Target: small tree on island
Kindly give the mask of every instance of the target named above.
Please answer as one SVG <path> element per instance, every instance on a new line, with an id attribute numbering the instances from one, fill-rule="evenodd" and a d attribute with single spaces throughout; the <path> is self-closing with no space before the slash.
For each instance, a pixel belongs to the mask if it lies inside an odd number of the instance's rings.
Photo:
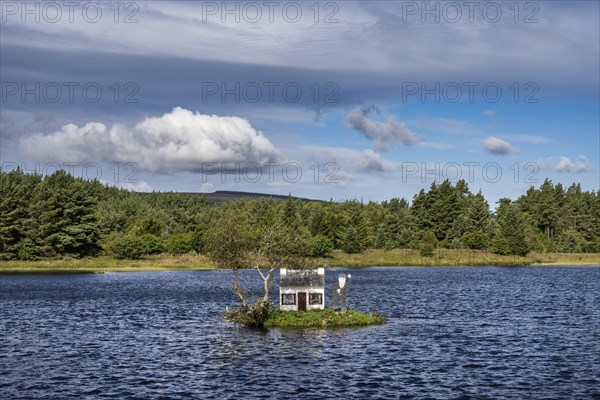
<path id="1" fill-rule="evenodd" d="M 233 270 L 232 291 L 241 304 L 239 308 L 227 310 L 225 316 L 226 320 L 250 326 L 261 326 L 268 317 L 272 306 L 269 298 L 270 290 L 273 284 L 273 273 L 280 268 L 307 268 L 313 265 L 309 258 L 311 251 L 310 242 L 299 231 L 281 224 L 253 226 L 248 217 L 239 210 L 229 209 L 217 219 L 216 223 L 206 232 L 204 249 L 208 257 L 220 268 Z M 249 298 L 249 291 L 241 281 L 239 271 L 243 269 L 256 269 L 263 283 L 263 290 L 262 295 L 253 300 Z"/>

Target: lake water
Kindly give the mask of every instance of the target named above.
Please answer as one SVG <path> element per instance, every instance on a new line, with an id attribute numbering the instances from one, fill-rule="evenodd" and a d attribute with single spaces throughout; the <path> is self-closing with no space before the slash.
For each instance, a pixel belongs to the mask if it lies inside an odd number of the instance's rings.
<path id="1" fill-rule="evenodd" d="M 236 305 L 230 291 L 231 271 L 190 271 L 89 274 L 0 276 L 0 398 L 174 398 L 231 399 L 272 398 L 503 398 L 600 398 L 600 267 L 430 267 L 426 268 L 375 268 L 351 270 L 353 281 L 348 290 L 349 307 L 364 311 L 377 311 L 389 317 L 389 324 L 359 329 L 292 331 L 278 330 L 262 331 L 239 328 L 218 319 L 225 306 Z M 342 269 L 327 270 L 327 301 L 330 302 L 330 285 Z M 258 288 L 254 270 L 243 276 Z"/>

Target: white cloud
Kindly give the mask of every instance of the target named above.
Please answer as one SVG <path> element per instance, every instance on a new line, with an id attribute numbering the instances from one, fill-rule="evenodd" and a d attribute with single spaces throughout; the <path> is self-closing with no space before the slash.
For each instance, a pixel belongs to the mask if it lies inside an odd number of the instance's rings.
<path id="1" fill-rule="evenodd" d="M 153 191 L 153 188 L 149 184 L 142 180 L 137 180 L 137 182 L 127 182 L 115 184 L 110 182 L 103 179 L 98 180 L 103 184 L 111 186 L 115 186 L 121 188 L 136 192 L 143 192 L 148 193 Z"/>
<path id="2" fill-rule="evenodd" d="M 276 160 L 279 155 L 273 144 L 260 132 L 255 130 L 247 120 L 232 116 L 202 115 L 176 106 L 171 112 L 158 117 L 150 117 L 139 122 L 133 129 L 116 123 L 110 129 L 102 123 L 90 122 L 81 127 L 71 124 L 63 126 L 60 130 L 48 135 L 38 134 L 22 138 L 20 142 L 20 149 L 24 155 L 35 160 L 54 160 L 81 162 L 91 161 L 130 162 L 136 163 L 140 169 L 153 172 L 170 173 L 185 171 L 200 171 L 204 163 L 249 162 L 264 163 Z"/>
<path id="3" fill-rule="evenodd" d="M 495 111 L 490 109 L 487 109 L 483 111 L 483 115 L 487 117 L 491 117 L 495 115 Z"/>
<path id="4" fill-rule="evenodd" d="M 311 146 L 302 146 L 296 153 L 296 157 L 301 157 L 306 165 L 311 165 L 316 162 L 324 168 L 330 162 L 338 168 L 337 176 L 341 173 L 348 174 L 346 180 L 350 180 L 356 174 L 363 174 L 373 172 L 380 172 L 384 173 L 393 171 L 397 168 L 397 164 L 392 161 L 386 160 L 378 153 L 370 149 L 360 151 L 345 147 Z"/>
<path id="5" fill-rule="evenodd" d="M 141 180 L 135 183 L 125 183 L 121 186 L 125 189 L 127 189 L 136 192 L 152 192 L 153 190 L 149 184 L 148 184 L 144 181 Z"/>
<path id="6" fill-rule="evenodd" d="M 199 192 L 204 193 L 211 193 L 215 192 L 215 187 L 213 184 L 206 182 L 201 185 L 199 189 Z"/>
<path id="7" fill-rule="evenodd" d="M 468 22 L 468 9 L 460 2 L 462 17 L 458 23 L 421 23 L 421 13 L 414 14 L 404 23 L 401 2 L 347 2 L 332 15 L 341 23 L 316 23 L 308 4 L 302 4 L 303 17 L 297 24 L 284 21 L 281 4 L 274 13 L 274 22 L 269 22 L 269 10 L 259 1 L 262 17 L 258 23 L 251 23 L 234 15 L 223 15 L 224 3 L 214 3 L 220 12 L 204 18 L 201 2 L 142 2 L 135 17 L 142 21 L 131 30 L 131 24 L 113 24 L 111 18 L 102 18 L 99 23 L 89 24 L 79 16 L 73 24 L 64 16 L 58 24 L 37 24 L 27 28 L 47 37 L 53 34 L 52 47 L 72 49 L 79 48 L 196 58 L 258 64 L 282 64 L 296 67 L 358 69 L 374 66 L 385 72 L 396 72 L 400 78 L 411 72 L 418 72 L 430 78 L 460 73 L 472 74 L 476 67 L 479 71 L 508 73 L 506 66 L 520 61 L 518 72 L 526 76 L 535 70 L 538 78 L 556 79 L 555 71 L 568 78 L 581 71 L 593 71 L 597 64 L 597 41 L 589 41 L 589 32 L 597 32 L 597 6 L 591 4 L 573 6 L 567 10 L 560 4 L 545 4 L 543 17 L 537 24 L 514 24 L 512 19 L 504 16 L 496 25 L 481 20 L 485 14 L 479 5 L 474 13 L 475 23 Z M 11 35 L 10 31 L 5 35 L 10 42 L 43 46 L 36 35 Z M 21 20 L 17 16 L 9 16 L 9 24 L 17 25 Z M 421 12 L 425 6 L 420 2 L 417 6 Z M 503 35 L 497 35 L 497 29 L 503 29 Z M 328 12 L 321 12 L 321 22 Z M 413 34 L 404 34 L 408 28 Z M 503 52 L 495 51 L 501 47 Z"/>
<path id="8" fill-rule="evenodd" d="M 508 142 L 504 140 L 500 139 L 496 137 L 490 136 L 482 141 L 481 144 L 482 148 L 492 154 L 497 155 L 507 155 L 512 153 L 515 154 L 519 152 Z"/>
<path id="9" fill-rule="evenodd" d="M 568 157 L 564 156 L 560 156 L 557 163 L 551 167 L 553 171 L 560 172 L 574 173 L 589 172 L 593 169 L 591 162 L 584 155 L 579 155 L 577 160 L 575 162 L 571 161 Z"/>
<path id="10" fill-rule="evenodd" d="M 363 151 L 358 163 L 358 171 L 362 172 L 383 171 L 385 169 L 381 155 L 369 149 Z"/>
<path id="11" fill-rule="evenodd" d="M 384 122 L 374 120 L 368 117 L 369 112 L 377 109 L 373 106 L 363 108 L 356 108 L 349 112 L 344 119 L 345 125 L 360 132 L 366 137 L 372 141 L 375 150 L 382 151 L 389 149 L 391 144 L 399 142 L 407 146 L 414 144 L 418 142 L 416 135 L 407 128 L 404 123 L 396 120 L 393 116 L 389 116 Z"/>

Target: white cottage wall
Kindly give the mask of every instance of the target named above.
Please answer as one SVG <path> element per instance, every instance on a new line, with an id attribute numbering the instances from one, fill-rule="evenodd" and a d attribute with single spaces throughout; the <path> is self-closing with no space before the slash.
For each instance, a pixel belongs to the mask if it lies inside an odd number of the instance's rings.
<path id="1" fill-rule="evenodd" d="M 298 293 L 303 292 L 307 293 L 307 297 L 306 302 L 307 310 L 316 309 L 324 309 L 325 295 L 324 288 L 305 287 L 288 287 L 284 288 L 280 288 L 280 294 L 279 298 L 280 302 L 280 309 L 284 311 L 298 311 Z M 282 305 L 282 294 L 296 294 L 296 305 Z M 310 305 L 310 293 L 321 293 L 322 303 Z"/>

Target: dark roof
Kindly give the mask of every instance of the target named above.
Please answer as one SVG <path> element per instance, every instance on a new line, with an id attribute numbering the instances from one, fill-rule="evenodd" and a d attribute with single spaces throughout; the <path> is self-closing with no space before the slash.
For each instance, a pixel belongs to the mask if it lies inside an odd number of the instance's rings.
<path id="1" fill-rule="evenodd" d="M 316 269 L 308 269 L 304 270 L 287 270 L 286 274 L 280 276 L 280 287 L 303 286 L 324 286 L 324 275 L 320 275 Z"/>

